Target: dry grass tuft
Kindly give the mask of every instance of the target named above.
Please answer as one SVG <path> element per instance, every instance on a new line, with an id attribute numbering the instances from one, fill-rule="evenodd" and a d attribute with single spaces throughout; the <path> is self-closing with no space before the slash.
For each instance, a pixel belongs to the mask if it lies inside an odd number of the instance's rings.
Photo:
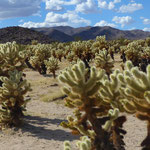
<path id="1" fill-rule="evenodd" d="M 49 93 L 46 95 L 42 95 L 40 96 L 40 100 L 45 102 L 49 102 L 58 100 L 63 99 L 67 96 L 66 95 L 60 91 L 53 93 Z"/>

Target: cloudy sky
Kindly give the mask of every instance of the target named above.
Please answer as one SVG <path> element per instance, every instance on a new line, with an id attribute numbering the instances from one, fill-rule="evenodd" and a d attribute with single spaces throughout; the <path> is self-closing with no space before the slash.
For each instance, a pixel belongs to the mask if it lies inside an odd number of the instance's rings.
<path id="1" fill-rule="evenodd" d="M 59 25 L 76 27 L 87 26 L 109 26 L 124 30 L 141 29 L 145 31 L 150 31 L 150 0 L 0 0 L 0 28 L 11 26 L 19 26 L 31 28 L 32 27 L 42 27 L 61 26 Z"/>

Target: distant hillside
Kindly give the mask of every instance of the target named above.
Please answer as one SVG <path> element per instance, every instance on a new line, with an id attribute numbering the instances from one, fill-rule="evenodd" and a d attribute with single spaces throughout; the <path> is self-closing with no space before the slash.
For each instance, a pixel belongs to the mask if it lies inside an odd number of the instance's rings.
<path id="1" fill-rule="evenodd" d="M 0 29 L 0 43 L 3 43 L 15 41 L 18 43 L 23 44 L 30 44 L 32 40 L 36 40 L 40 42 L 41 43 L 51 43 L 53 40 L 47 36 L 41 33 L 27 28 L 17 27 L 6 27 L 8 28 L 4 28 Z"/>
<path id="2" fill-rule="evenodd" d="M 31 28 L 36 31 L 40 31 L 44 33 L 48 33 L 46 32 L 53 30 L 51 29 L 55 29 L 56 30 L 64 33 L 71 36 L 75 34 L 79 33 L 88 29 L 92 27 L 91 26 L 83 27 L 75 28 L 68 26 L 55 26 L 57 27 L 43 28 Z"/>
<path id="3" fill-rule="evenodd" d="M 33 28 L 33 30 L 38 31 L 47 35 L 53 39 L 54 34 L 55 36 L 54 40 L 58 40 L 62 42 L 65 41 L 71 41 L 75 39 L 75 38 L 79 38 L 83 40 L 95 39 L 97 35 L 98 36 L 106 35 L 106 39 L 108 40 L 112 40 L 121 38 L 125 38 L 133 40 L 136 39 L 143 39 L 150 36 L 150 32 L 146 32 L 141 30 L 127 30 L 125 31 L 113 28 L 108 26 L 100 27 L 99 26 L 95 27 L 88 26 L 86 27 L 75 28 L 67 26 L 56 26 L 58 27 L 42 28 Z M 58 30 L 60 35 L 63 33 L 66 35 L 64 36 L 59 36 L 59 40 L 56 36 L 58 32 L 57 32 Z M 53 28 L 53 34 L 48 34 L 51 33 L 51 32 Z"/>
<path id="4" fill-rule="evenodd" d="M 75 39 L 71 36 L 67 34 L 66 33 L 59 30 L 57 30 L 54 28 L 34 28 L 33 30 L 43 33 L 43 34 L 48 36 L 54 40 L 62 42 L 69 42 L 74 40 Z"/>
<path id="5" fill-rule="evenodd" d="M 19 27 L 9 27 L 1 29 L 0 30 L 0 43 L 10 42 L 15 41 L 18 43 L 25 44 L 30 44 L 32 40 L 36 40 L 40 42 L 41 43 L 50 43 L 53 41 L 68 42 L 73 41 L 77 39 L 85 40 L 94 39 L 98 36 L 106 35 L 106 39 L 108 40 L 112 40 L 121 38 L 125 38 L 133 40 L 136 39 L 145 39 L 146 37 L 150 37 L 150 32 L 145 32 L 141 30 L 127 30 L 125 31 L 113 28 L 108 26 L 100 27 L 91 27 L 91 26 L 75 28 L 68 26 L 56 26 L 58 27 L 42 28 L 33 28 L 31 29 Z"/>

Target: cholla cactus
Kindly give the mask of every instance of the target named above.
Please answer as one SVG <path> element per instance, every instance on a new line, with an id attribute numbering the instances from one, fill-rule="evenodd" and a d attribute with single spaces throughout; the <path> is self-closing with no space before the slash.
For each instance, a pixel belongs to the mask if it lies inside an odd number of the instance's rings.
<path id="1" fill-rule="evenodd" d="M 110 109 L 108 113 L 108 114 L 110 118 L 111 119 L 105 122 L 107 123 L 105 123 L 103 128 L 105 128 L 103 129 L 107 131 L 111 130 L 112 125 L 114 120 L 116 120 L 118 118 L 119 114 L 119 109 L 113 109 L 115 110 Z"/>
<path id="2" fill-rule="evenodd" d="M 108 49 L 108 42 L 106 40 L 106 36 L 97 36 L 96 39 L 97 40 L 93 43 L 92 48 L 93 53 L 97 53 L 101 50 L 104 49 Z"/>
<path id="3" fill-rule="evenodd" d="M 84 58 L 89 60 L 88 57 L 89 57 L 88 54 L 89 56 L 92 52 L 91 51 L 92 42 L 90 41 L 81 41 L 83 42 L 79 41 L 77 42 L 73 42 L 72 45 L 72 50 L 73 50 L 75 55 L 78 56 L 79 59 L 83 60 L 83 56 Z M 91 56 L 92 58 L 92 55 Z"/>
<path id="4" fill-rule="evenodd" d="M 66 57 L 69 62 L 72 63 L 73 61 L 77 62 L 78 57 L 76 57 L 72 51 L 69 53 L 68 53 L 67 57 Z"/>
<path id="5" fill-rule="evenodd" d="M 62 49 L 58 49 L 56 52 L 56 57 L 61 63 L 61 60 L 64 55 L 63 50 Z"/>
<path id="6" fill-rule="evenodd" d="M 30 84 L 28 84 L 26 80 L 23 80 L 22 82 L 22 72 L 20 72 L 16 70 L 13 71 L 9 71 L 9 77 L 0 77 L 0 79 L 3 83 L 1 88 L 0 86 L 0 127 L 1 129 L 6 127 L 19 126 L 22 122 L 23 114 L 23 110 L 25 110 L 26 103 L 29 101 L 24 99 L 24 95 L 29 91 L 31 90 L 30 88 Z"/>
<path id="7" fill-rule="evenodd" d="M 59 68 L 58 61 L 56 58 L 52 57 L 50 57 L 48 61 L 46 59 L 44 62 L 46 66 L 48 71 L 52 73 L 54 78 L 56 78 L 56 73 L 55 75 L 56 70 L 60 69 Z"/>
<path id="8" fill-rule="evenodd" d="M 123 97 L 120 93 L 119 91 L 120 87 L 121 87 L 118 79 L 117 78 L 117 77 L 120 72 L 119 70 L 115 70 L 110 76 L 111 77 L 105 77 L 105 79 L 102 83 L 100 91 L 99 89 L 99 94 L 101 98 L 105 103 L 109 103 L 113 109 L 118 108 L 121 112 L 125 112 L 124 111 L 122 107 L 122 104 L 120 100 L 124 98 Z"/>
<path id="9" fill-rule="evenodd" d="M 76 144 L 79 150 L 91 150 L 91 140 L 86 136 L 84 136 L 79 139 L 81 140 L 78 140 Z M 71 145 L 69 141 L 65 141 L 64 144 L 64 150 L 71 150 Z"/>
<path id="10" fill-rule="evenodd" d="M 9 42 L 5 44 L 2 44 L 0 47 L 0 76 L 8 76 L 8 71 L 12 71 L 16 69 L 20 71 L 21 71 L 26 67 L 25 62 L 26 57 L 27 59 L 27 55 L 25 51 L 25 46 L 16 44 L 16 42 L 11 43 Z"/>
<path id="11" fill-rule="evenodd" d="M 73 55 L 74 58 L 72 59 L 75 61 L 78 59 L 82 60 L 85 64 L 87 68 L 90 68 L 89 64 L 88 64 L 90 60 L 94 57 L 91 47 L 93 42 L 94 41 L 91 40 L 87 41 L 83 41 L 73 42 L 71 43 L 69 48 L 71 51 L 67 54 L 71 55 L 67 57 L 71 60 Z"/>
<path id="12" fill-rule="evenodd" d="M 130 43 L 126 46 L 124 47 L 120 47 L 126 50 L 124 51 L 126 56 L 127 60 L 131 60 L 134 65 L 137 66 L 139 65 L 140 52 L 144 50 L 143 49 L 142 45 L 141 45 L 136 41 L 134 41 Z"/>
<path id="13" fill-rule="evenodd" d="M 38 44 L 38 40 L 32 40 L 31 43 L 31 45 L 37 45 Z"/>
<path id="14" fill-rule="evenodd" d="M 86 75 L 88 71 L 85 67 L 84 63 L 80 61 L 75 65 L 63 72 L 59 76 L 59 80 L 67 85 L 63 89 L 64 93 L 68 95 L 66 99 L 66 104 L 67 106 L 72 108 L 76 108 L 75 113 L 74 111 L 75 117 L 68 116 L 68 123 L 64 122 L 61 123 L 62 126 L 66 128 L 70 128 L 74 134 L 79 134 L 88 136 L 91 140 L 91 143 L 92 149 L 99 149 L 112 150 L 113 145 L 111 141 L 110 140 L 110 136 L 109 132 L 105 131 L 102 126 L 102 125 L 111 118 L 109 116 L 107 117 L 108 112 L 111 107 L 109 104 L 104 103 L 102 99 L 98 96 L 98 92 L 102 84 L 102 81 L 107 77 L 105 76 L 104 78 L 104 71 L 100 69 L 97 73 L 95 67 L 92 67 L 90 71 L 90 75 L 88 79 L 87 80 Z"/>
<path id="15" fill-rule="evenodd" d="M 65 43 L 55 43 L 51 44 L 52 46 L 51 50 L 52 48 L 51 55 L 52 56 L 55 58 L 59 59 L 60 63 L 61 61 L 61 60 L 64 56 L 66 52 L 65 49 Z"/>
<path id="16" fill-rule="evenodd" d="M 32 56 L 31 56 L 29 61 L 34 68 L 41 74 L 46 74 L 47 67 L 46 69 L 44 62 L 45 60 L 49 60 L 48 59 L 51 55 L 51 44 L 36 44 L 38 45 L 34 45 L 32 52 L 33 53 Z"/>
<path id="17" fill-rule="evenodd" d="M 111 55 L 107 53 L 109 52 L 105 49 L 101 50 L 100 49 L 99 53 L 96 54 L 95 60 L 95 64 L 97 68 L 100 68 L 105 70 L 108 75 L 110 75 L 111 72 L 112 74 L 112 68 L 114 67 L 113 62 L 109 59 L 111 59 L 110 56 Z"/>
<path id="18" fill-rule="evenodd" d="M 107 77 L 105 77 L 105 79 L 102 83 L 102 85 L 99 91 L 99 95 L 103 102 L 111 106 L 112 110 L 109 110 L 108 115 L 111 118 L 105 123 L 104 128 L 106 130 L 112 132 L 112 136 L 111 139 L 116 150 L 124 149 L 124 146 L 125 144 L 123 140 L 123 135 L 126 134 L 126 131 L 122 129 L 123 125 L 126 120 L 126 117 L 124 116 L 119 116 L 118 113 L 121 112 L 125 112 L 125 110 L 123 107 L 122 101 L 124 98 L 123 94 L 122 96 L 119 90 L 121 87 L 121 85 L 117 77 L 120 72 L 119 70 L 115 70 L 110 76 L 109 78 Z"/>
<path id="19" fill-rule="evenodd" d="M 150 149 L 150 145 L 149 141 L 150 137 L 150 99 L 150 64 L 147 68 L 147 73 L 145 73 L 141 71 L 136 67 L 133 67 L 133 65 L 130 60 L 126 64 L 126 69 L 123 74 L 119 74 L 118 77 L 118 78 L 122 84 L 123 85 L 121 89 L 120 89 L 123 95 L 125 96 L 126 100 L 123 101 L 124 107 L 128 112 L 135 113 L 138 118 L 142 120 L 147 120 L 148 125 L 147 127 L 148 129 L 147 136 L 143 142 L 142 142 L 141 146 L 143 146 L 143 149 Z"/>
<path id="20" fill-rule="evenodd" d="M 145 39 L 145 46 L 147 47 L 148 46 L 149 48 L 150 44 L 150 37 L 149 37 Z"/>

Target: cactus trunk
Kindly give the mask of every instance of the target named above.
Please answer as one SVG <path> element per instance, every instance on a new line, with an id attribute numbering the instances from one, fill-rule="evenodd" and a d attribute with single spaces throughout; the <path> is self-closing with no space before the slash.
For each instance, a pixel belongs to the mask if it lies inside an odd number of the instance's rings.
<path id="1" fill-rule="evenodd" d="M 126 120 L 126 117 L 125 116 L 121 116 L 119 117 L 115 120 L 114 120 L 113 124 L 114 124 L 112 128 L 112 138 L 113 144 L 116 150 L 125 150 L 124 146 L 125 144 L 123 140 L 123 138 L 122 133 L 123 135 L 126 134 L 126 131 L 122 129 L 123 124 Z"/>
<path id="2" fill-rule="evenodd" d="M 93 110 L 93 107 L 91 107 L 92 103 L 92 101 L 87 98 L 86 100 L 90 103 L 85 104 L 87 105 L 85 107 L 84 105 L 84 110 L 86 114 L 87 118 L 90 122 L 94 131 L 96 134 L 95 138 L 92 144 L 92 150 L 112 150 L 113 145 L 112 144 L 109 139 L 110 136 L 108 132 L 107 132 L 103 129 L 102 128 L 102 123 L 96 116 Z"/>
<path id="3" fill-rule="evenodd" d="M 54 72 L 53 70 L 53 74 L 54 80 L 56 77 L 55 70 Z"/>

